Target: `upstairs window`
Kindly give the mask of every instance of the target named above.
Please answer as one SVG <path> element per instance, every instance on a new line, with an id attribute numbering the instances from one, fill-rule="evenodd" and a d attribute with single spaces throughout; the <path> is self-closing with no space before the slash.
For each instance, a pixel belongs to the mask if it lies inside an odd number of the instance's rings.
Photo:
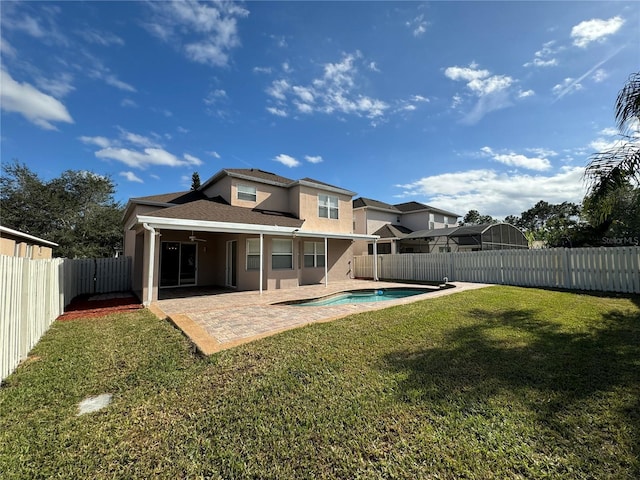
<path id="1" fill-rule="evenodd" d="M 237 200 L 243 200 L 255 202 L 257 199 L 256 186 L 243 185 L 239 184 L 237 187 Z"/>
<path id="2" fill-rule="evenodd" d="M 338 219 L 338 197 L 336 196 L 319 194 L 318 197 L 318 214 L 320 218 Z"/>
<path id="3" fill-rule="evenodd" d="M 325 267 L 325 255 L 324 242 L 304 242 L 304 268 L 310 268 Z"/>

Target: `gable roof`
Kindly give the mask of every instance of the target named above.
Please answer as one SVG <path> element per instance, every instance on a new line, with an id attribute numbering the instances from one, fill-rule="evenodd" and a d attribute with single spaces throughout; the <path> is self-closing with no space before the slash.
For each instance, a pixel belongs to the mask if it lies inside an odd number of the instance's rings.
<path id="1" fill-rule="evenodd" d="M 131 201 L 135 201 L 137 203 L 157 203 L 178 204 L 182 204 L 192 202 L 192 201 L 206 198 L 204 194 L 197 190 L 188 190 L 190 191 L 185 191 L 161 194 L 142 197 L 137 197 L 131 198 Z"/>
<path id="2" fill-rule="evenodd" d="M 184 204 L 161 209 L 144 215 L 150 217 L 180 219 L 188 220 L 235 223 L 287 227 L 292 227 L 296 228 L 301 227 L 304 221 L 287 214 L 276 212 L 265 211 L 229 205 L 221 202 L 203 199 Z"/>
<path id="3" fill-rule="evenodd" d="M 401 213 L 401 211 L 393 205 L 387 203 L 372 199 L 363 197 L 358 198 L 353 200 L 353 208 L 358 208 L 367 207 L 375 209 L 384 210 L 393 212 L 397 213 Z"/>
<path id="4" fill-rule="evenodd" d="M 381 238 L 404 238 L 408 234 L 412 233 L 412 230 L 406 227 L 399 225 L 386 224 L 375 232 L 374 231 L 374 235 L 378 235 Z"/>
<path id="5" fill-rule="evenodd" d="M 293 180 L 273 173 L 258 169 L 222 169 L 202 184 L 198 190 L 202 191 L 212 184 L 215 183 L 225 176 L 247 180 L 286 188 L 290 188 L 299 185 L 306 185 L 342 194 L 354 196 L 355 192 L 350 191 L 343 188 L 313 179 L 308 177 L 298 180 Z"/>
<path id="6" fill-rule="evenodd" d="M 460 217 L 460 215 L 452 212 L 436 208 L 429 205 L 414 201 L 409 202 L 401 203 L 394 206 L 404 213 L 408 213 L 427 210 L 431 212 L 438 213 L 447 216 L 451 216 Z"/>
<path id="7" fill-rule="evenodd" d="M 421 211 L 427 211 L 453 217 L 460 217 L 460 215 L 452 212 L 440 209 L 414 201 L 406 202 L 392 205 L 384 202 L 364 197 L 360 197 L 353 200 L 353 207 L 354 209 L 366 207 L 368 208 L 401 214 L 410 213 Z"/>

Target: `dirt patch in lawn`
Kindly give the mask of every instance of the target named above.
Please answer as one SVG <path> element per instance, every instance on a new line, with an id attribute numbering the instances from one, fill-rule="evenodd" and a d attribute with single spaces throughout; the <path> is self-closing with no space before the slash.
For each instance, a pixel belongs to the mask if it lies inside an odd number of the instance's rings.
<path id="1" fill-rule="evenodd" d="M 56 320 L 63 321 L 74 320 L 80 318 L 92 318 L 105 316 L 114 313 L 127 312 L 139 309 L 143 307 L 138 298 L 130 292 L 118 292 L 118 293 L 95 295 L 82 295 L 74 298 L 70 304 L 66 307 L 65 312 Z"/>

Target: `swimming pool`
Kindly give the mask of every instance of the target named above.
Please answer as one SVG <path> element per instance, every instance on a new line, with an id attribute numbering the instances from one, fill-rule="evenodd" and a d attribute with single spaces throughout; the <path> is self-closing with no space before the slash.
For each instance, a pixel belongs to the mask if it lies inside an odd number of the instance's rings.
<path id="1" fill-rule="evenodd" d="M 388 301 L 436 291 L 436 289 L 420 288 L 383 288 L 381 289 L 372 289 L 348 291 L 326 297 L 319 298 L 288 303 L 289 305 L 302 306 L 330 306 L 359 303 L 366 303 Z"/>

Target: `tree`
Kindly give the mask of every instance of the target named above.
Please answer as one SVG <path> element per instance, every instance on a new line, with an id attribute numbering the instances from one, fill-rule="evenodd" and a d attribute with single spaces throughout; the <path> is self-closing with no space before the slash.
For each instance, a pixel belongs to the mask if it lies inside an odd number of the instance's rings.
<path id="1" fill-rule="evenodd" d="M 192 179 L 191 190 L 196 190 L 200 187 L 201 183 L 200 179 L 199 174 L 198 172 L 194 172 L 192 175 Z"/>
<path id="2" fill-rule="evenodd" d="M 491 216 L 487 215 L 482 215 L 476 210 L 470 210 L 463 218 L 462 225 L 476 225 L 487 224 L 497 222 Z"/>
<path id="3" fill-rule="evenodd" d="M 570 202 L 564 202 L 560 204 L 550 204 L 542 199 L 531 208 L 521 213 L 521 217 L 510 216 L 504 220 L 514 225 L 524 231 L 529 241 L 544 241 L 549 247 L 566 246 L 574 246 L 576 233 L 581 225 L 581 206 Z"/>
<path id="4" fill-rule="evenodd" d="M 615 105 L 615 117 L 620 139 L 614 146 L 604 151 L 592 155 L 585 173 L 589 188 L 585 201 L 589 203 L 589 209 L 598 221 L 602 223 L 612 223 L 614 219 L 611 216 L 614 211 L 618 195 L 617 190 L 625 187 L 629 182 L 637 187 L 640 177 L 640 71 L 631 75 L 624 86 L 618 94 Z"/>
<path id="5" fill-rule="evenodd" d="M 0 181 L 0 212 L 3 225 L 58 243 L 59 247 L 55 248 L 55 255 L 71 258 L 94 257 L 111 257 L 122 245 L 122 232 L 121 219 L 123 211 L 122 206 L 113 199 L 115 188 L 110 178 L 85 171 L 65 171 L 57 178 L 44 182 L 24 164 L 14 163 L 2 166 Z"/>

